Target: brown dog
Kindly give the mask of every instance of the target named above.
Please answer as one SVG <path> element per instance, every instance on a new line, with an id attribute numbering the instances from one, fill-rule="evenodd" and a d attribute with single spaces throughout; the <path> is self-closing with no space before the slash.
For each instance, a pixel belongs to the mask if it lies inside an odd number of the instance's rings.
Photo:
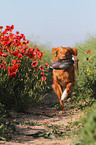
<path id="1" fill-rule="evenodd" d="M 77 58 L 73 57 L 76 59 L 74 61 L 74 65 L 72 65 L 71 64 L 68 68 L 57 70 L 58 69 L 53 69 L 53 88 L 58 96 L 60 102 L 61 108 L 62 111 L 64 108 L 63 102 L 62 102 L 65 98 L 69 97 L 70 99 L 71 95 L 71 92 L 73 88 L 75 79 L 74 67 L 75 64 L 76 71 L 77 69 L 77 75 L 78 73 L 77 62 Z M 77 53 L 77 49 L 76 48 L 64 47 L 58 47 L 56 48 L 52 48 L 52 55 L 56 54 L 56 56 L 57 57 L 53 58 L 53 62 L 59 59 L 71 59 L 71 61 L 74 54 L 76 57 Z"/>

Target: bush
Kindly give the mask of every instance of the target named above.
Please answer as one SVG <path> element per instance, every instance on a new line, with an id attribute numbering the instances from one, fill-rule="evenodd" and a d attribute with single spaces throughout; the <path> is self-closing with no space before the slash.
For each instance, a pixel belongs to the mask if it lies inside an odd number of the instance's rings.
<path id="1" fill-rule="evenodd" d="M 92 36 L 90 36 L 89 39 L 82 44 L 76 44 L 76 48 L 78 48 L 79 64 L 79 76 L 77 79 L 77 81 L 75 87 L 75 91 L 77 91 L 75 99 L 75 103 L 78 102 L 79 102 L 79 106 L 82 101 L 84 106 L 85 105 L 87 107 L 85 110 L 86 113 L 87 111 L 87 116 L 84 117 L 77 122 L 82 126 L 82 129 L 79 128 L 77 132 L 78 137 L 74 142 L 72 145 L 95 145 L 96 143 L 96 102 L 96 66 L 96 38 Z"/>
<path id="2" fill-rule="evenodd" d="M 30 103 L 31 105 L 35 103 L 43 96 L 42 92 L 43 93 L 49 88 L 48 83 L 50 83 L 46 78 L 47 75 L 45 70 L 48 66 L 48 63 L 46 62 L 42 62 L 43 52 L 41 52 L 40 48 L 39 50 L 35 44 L 33 48 L 28 47 L 29 41 L 25 39 L 25 38 L 24 34 L 19 34 L 18 30 L 15 35 L 14 33 L 13 35 L 12 30 L 14 29 L 14 25 L 10 26 L 6 26 L 6 28 L 3 32 L 3 27 L 0 27 L 1 31 L 0 32 L 0 77 L 0 93 L 1 99 L 0 97 L 0 102 L 9 108 L 11 107 L 15 107 L 17 111 L 27 111 L 25 110 L 29 107 Z"/>
<path id="3" fill-rule="evenodd" d="M 87 112 L 87 116 L 83 118 L 82 119 L 80 123 L 80 125 L 81 123 L 83 127 L 80 131 L 79 134 L 79 137 L 75 140 L 79 140 L 78 141 L 74 141 L 73 145 L 95 145 L 96 143 L 96 104 L 94 104 L 91 109 L 91 110 Z"/>
<path id="4" fill-rule="evenodd" d="M 96 42 L 96 38 L 92 37 L 90 37 L 86 42 L 85 40 L 84 44 L 76 44 L 76 46 L 75 46 L 78 50 L 79 66 L 79 74 L 78 78 L 76 75 L 76 81 L 75 90 L 77 93 L 76 92 L 76 96 L 75 100 L 79 102 L 80 101 L 86 102 L 87 99 L 87 102 L 90 98 L 92 100 L 93 98 L 92 97 L 96 92 L 96 55 L 95 50 Z"/>

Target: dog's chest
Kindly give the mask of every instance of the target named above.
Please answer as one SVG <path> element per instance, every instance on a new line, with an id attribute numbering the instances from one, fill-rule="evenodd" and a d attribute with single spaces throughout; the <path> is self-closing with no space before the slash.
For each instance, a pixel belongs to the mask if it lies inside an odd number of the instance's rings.
<path id="1" fill-rule="evenodd" d="M 74 80 L 74 68 L 72 67 L 70 67 L 69 71 L 63 70 L 53 70 L 53 77 L 55 75 L 57 82 L 63 86 L 65 84 L 71 81 L 72 83 Z"/>

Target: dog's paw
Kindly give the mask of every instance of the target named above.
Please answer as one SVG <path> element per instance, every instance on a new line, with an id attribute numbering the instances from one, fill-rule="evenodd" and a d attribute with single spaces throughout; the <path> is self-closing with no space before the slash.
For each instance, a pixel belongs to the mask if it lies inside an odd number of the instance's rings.
<path id="1" fill-rule="evenodd" d="M 61 99 L 62 101 L 67 98 L 68 94 L 66 90 L 67 89 L 65 89 L 61 97 Z"/>

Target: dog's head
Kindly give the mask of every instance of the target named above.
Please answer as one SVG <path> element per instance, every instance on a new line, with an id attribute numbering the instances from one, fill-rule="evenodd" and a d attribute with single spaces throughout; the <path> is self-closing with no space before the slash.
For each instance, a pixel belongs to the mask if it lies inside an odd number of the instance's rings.
<path id="1" fill-rule="evenodd" d="M 56 48 L 52 48 L 52 55 L 56 54 L 56 60 L 61 59 L 69 59 L 67 58 L 72 59 L 72 55 L 75 55 L 76 57 L 77 53 L 77 49 L 76 48 L 64 47 L 58 47 Z"/>

